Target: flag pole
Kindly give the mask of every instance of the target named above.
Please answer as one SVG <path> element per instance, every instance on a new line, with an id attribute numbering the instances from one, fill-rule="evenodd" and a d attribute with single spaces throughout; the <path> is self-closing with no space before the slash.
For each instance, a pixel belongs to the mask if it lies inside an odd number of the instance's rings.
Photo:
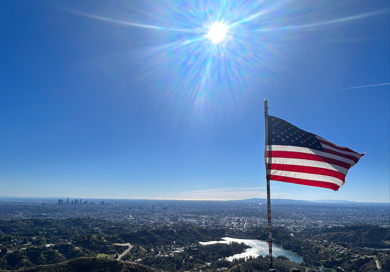
<path id="1" fill-rule="evenodd" d="M 267 206 L 268 226 L 269 236 L 268 240 L 269 250 L 269 271 L 276 271 L 273 269 L 272 252 L 272 235 L 271 214 L 271 210 L 270 189 L 270 181 L 268 173 L 267 175 L 268 170 L 267 165 L 267 155 L 268 135 L 268 102 L 265 98 L 264 102 L 264 106 L 265 126 L 265 164 L 266 170 L 267 190 Z M 268 156 L 269 160 L 271 160 L 271 156 Z"/>

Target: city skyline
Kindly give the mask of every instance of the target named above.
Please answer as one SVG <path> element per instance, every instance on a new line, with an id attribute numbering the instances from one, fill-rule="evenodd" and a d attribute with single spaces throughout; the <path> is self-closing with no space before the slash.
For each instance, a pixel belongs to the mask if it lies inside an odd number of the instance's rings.
<path id="1" fill-rule="evenodd" d="M 264 155 L 264 118 L 263 99 L 268 100 L 270 114 L 335 143 L 366 154 L 348 173 L 345 184 L 339 191 L 271 181 L 271 199 L 323 200 L 327 199 L 366 202 L 390 202 L 389 167 L 389 111 L 390 75 L 389 36 L 390 6 L 389 2 L 345 1 L 322 1 L 317 3 L 282 1 L 276 3 L 237 1 L 233 2 L 207 1 L 134 1 L 100 2 L 71 0 L 64 3 L 45 1 L 18 2 L 8 1 L 0 3 L 0 47 L 0 124 L 0 197 L 57 197 L 124 199 L 207 199 L 214 200 L 266 198 Z M 212 39 L 208 31 L 215 22 L 223 26 L 224 35 Z"/>

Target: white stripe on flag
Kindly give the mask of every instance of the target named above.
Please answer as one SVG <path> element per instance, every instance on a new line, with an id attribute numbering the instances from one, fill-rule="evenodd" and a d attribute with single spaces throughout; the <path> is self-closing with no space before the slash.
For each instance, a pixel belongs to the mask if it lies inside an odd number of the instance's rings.
<path id="1" fill-rule="evenodd" d="M 302 159 L 288 158 L 273 157 L 271 158 L 266 158 L 266 163 L 268 164 L 272 163 L 273 164 L 294 165 L 303 166 L 314 167 L 332 170 L 339 172 L 345 175 L 348 173 L 348 169 L 344 168 L 340 166 L 331 164 L 324 162 L 309 160 Z"/>
<path id="2" fill-rule="evenodd" d="M 321 151 L 303 147 L 278 145 L 267 145 L 267 151 L 277 151 L 296 152 L 301 153 L 312 154 L 333 159 L 343 162 L 347 163 L 351 166 L 355 164 L 355 162 L 349 159 L 339 156 L 328 153 Z"/>
<path id="3" fill-rule="evenodd" d="M 281 176 L 299 179 L 318 181 L 326 182 L 335 184 L 339 186 L 341 186 L 345 183 L 343 181 L 337 178 L 332 177 L 328 176 L 313 174 L 304 173 L 287 171 L 275 170 L 267 169 L 267 174 L 270 175 Z"/>

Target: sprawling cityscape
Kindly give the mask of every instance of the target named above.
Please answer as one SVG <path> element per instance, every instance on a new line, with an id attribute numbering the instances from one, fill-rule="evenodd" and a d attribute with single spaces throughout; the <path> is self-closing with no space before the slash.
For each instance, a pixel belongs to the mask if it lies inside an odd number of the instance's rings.
<path id="1" fill-rule="evenodd" d="M 19 202 L 10 200 L 6 201 L 0 201 L 0 219 L 60 219 L 78 217 L 110 220 L 114 222 L 125 222 L 136 230 L 146 227 L 150 228 L 180 223 L 204 227 L 215 226 L 244 231 L 253 227 L 267 226 L 266 199 L 255 199 L 243 201 L 211 201 L 137 200 L 93 200 L 71 199 L 66 200 L 61 199 L 50 201 L 46 200 Z M 342 204 L 320 203 L 305 201 L 275 200 L 272 205 L 272 224 L 276 227 L 283 227 L 292 232 L 299 232 L 305 229 L 341 227 L 358 224 L 366 224 L 375 225 L 386 228 L 390 227 L 389 205 L 378 203 L 362 203 L 346 202 Z"/>
<path id="2" fill-rule="evenodd" d="M 245 268 L 249 271 L 263 271 L 259 267 L 267 264 L 267 232 L 266 201 L 262 199 L 253 199 L 238 201 L 199 201 L 79 199 L 68 198 L 64 199 L 11 199 L 1 198 L 0 203 L 0 269 L 28 269 L 32 271 L 41 265 L 77 261 L 97 258 L 101 262 L 114 261 L 121 264 L 122 269 L 149 269 L 153 271 L 238 271 Z M 390 259 L 390 209 L 389 204 L 344 202 L 334 203 L 275 199 L 272 203 L 272 220 L 275 246 L 280 248 L 281 252 L 274 260 L 277 271 L 289 271 L 294 268 L 303 271 L 389 271 Z M 224 237 L 238 238 L 232 244 L 216 243 L 207 247 L 199 242 L 217 241 Z M 254 238 L 259 242 L 253 245 Z"/>

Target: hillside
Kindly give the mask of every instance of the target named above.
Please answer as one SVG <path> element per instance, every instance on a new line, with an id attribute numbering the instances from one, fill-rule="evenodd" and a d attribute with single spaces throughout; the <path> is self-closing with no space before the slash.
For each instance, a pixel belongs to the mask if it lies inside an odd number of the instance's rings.
<path id="1" fill-rule="evenodd" d="M 30 268 L 23 271 L 30 272 L 86 272 L 84 271 L 95 272 L 147 272 L 158 271 L 144 265 L 134 264 L 129 264 L 108 259 L 102 258 L 79 258 L 73 260 L 61 263 L 49 265 L 44 265 Z"/>
<path id="2" fill-rule="evenodd" d="M 302 237 L 309 238 L 316 240 L 323 239 L 334 242 L 355 247 L 365 247 L 379 249 L 390 248 L 390 229 L 376 226 L 366 226 L 352 226 L 329 229 L 315 230 L 306 231 L 302 233 Z"/>

